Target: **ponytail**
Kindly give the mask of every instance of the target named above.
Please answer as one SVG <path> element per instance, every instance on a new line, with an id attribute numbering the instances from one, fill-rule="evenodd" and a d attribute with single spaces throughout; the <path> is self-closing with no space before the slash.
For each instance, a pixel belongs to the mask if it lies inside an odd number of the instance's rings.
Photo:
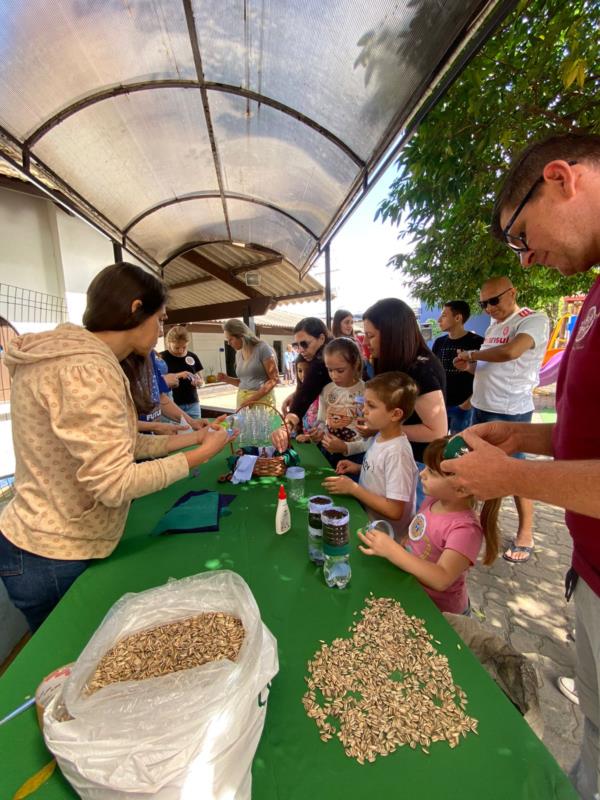
<path id="1" fill-rule="evenodd" d="M 494 498 L 483 503 L 480 514 L 480 520 L 484 535 L 486 549 L 483 564 L 487 566 L 491 565 L 497 557 L 499 552 L 499 538 L 500 532 L 498 524 L 498 520 L 502 498 Z"/>
<path id="2" fill-rule="evenodd" d="M 502 498 L 495 498 L 484 502 L 479 515 L 486 546 L 483 564 L 487 566 L 491 565 L 497 557 L 500 549 L 498 520 Z M 453 437 L 445 436 L 432 441 L 427 447 L 424 453 L 423 460 L 427 467 L 438 474 L 448 478 L 448 474 L 441 471 L 441 463 L 445 458 L 444 452 L 447 442 Z M 473 506 L 475 502 L 473 497 Z"/>

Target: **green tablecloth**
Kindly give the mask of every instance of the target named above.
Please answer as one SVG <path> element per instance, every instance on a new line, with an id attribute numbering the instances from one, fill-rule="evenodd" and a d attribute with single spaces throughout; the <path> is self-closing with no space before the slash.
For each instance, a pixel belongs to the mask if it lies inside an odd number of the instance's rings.
<path id="1" fill-rule="evenodd" d="M 44 676 L 59 666 L 75 660 L 111 605 L 126 592 L 136 592 L 178 578 L 211 569 L 233 569 L 247 581 L 256 598 L 264 621 L 278 640 L 280 671 L 272 685 L 265 727 L 253 766 L 253 800 L 306 800 L 366 798 L 370 796 L 484 800 L 576 798 L 566 776 L 520 716 L 446 622 L 414 579 L 383 560 L 364 556 L 352 545 L 352 582 L 344 591 L 326 588 L 320 571 L 307 560 L 307 508 L 291 504 L 293 527 L 285 536 L 275 536 L 274 525 L 278 481 L 269 478 L 251 485 L 218 487 L 216 476 L 224 470 L 224 459 L 200 469 L 200 477 L 183 481 L 133 504 L 122 543 L 111 557 L 87 569 L 0 680 L 0 719 L 33 693 Z M 301 702 L 305 687 L 306 664 L 322 641 L 344 636 L 368 593 L 397 598 L 408 612 L 423 618 L 448 659 L 456 681 L 468 694 L 467 712 L 479 720 L 479 735 L 470 735 L 452 751 L 445 742 L 433 744 L 428 755 L 405 748 L 364 767 L 346 757 L 337 738 L 324 744 L 313 721 L 307 717 Z M 0 728 L 0 798 L 10 798 L 19 786 L 49 760 L 32 708 Z M 185 492 L 205 487 L 239 494 L 221 521 L 221 532 L 155 537 L 149 535 L 161 515 Z M 300 447 L 302 462 L 307 469 L 306 494 L 318 493 L 323 476 L 330 471 L 314 445 Z M 55 800 L 77 796 L 58 772 L 33 796 L 33 800 Z M 342 500 L 351 510 L 352 531 L 364 523 L 365 515 L 355 502 Z"/>

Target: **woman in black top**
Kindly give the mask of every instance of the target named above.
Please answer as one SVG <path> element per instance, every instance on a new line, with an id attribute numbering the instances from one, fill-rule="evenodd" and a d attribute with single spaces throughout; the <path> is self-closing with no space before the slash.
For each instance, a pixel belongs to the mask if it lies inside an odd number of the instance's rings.
<path id="1" fill-rule="evenodd" d="M 421 462 L 426 445 L 433 440 L 446 435 L 448 430 L 445 402 L 445 391 L 446 383 L 445 372 L 439 360 L 428 348 L 422 336 L 415 315 L 408 305 L 398 298 L 387 298 L 377 302 L 368 309 L 363 316 L 365 335 L 372 351 L 375 375 L 389 371 L 402 371 L 414 379 L 419 389 L 415 410 L 404 424 L 404 429 L 411 444 L 415 461 Z"/>
<path id="2" fill-rule="evenodd" d="M 320 319 L 313 317 L 308 317 L 300 321 L 294 328 L 294 338 L 307 365 L 303 382 L 297 385 L 295 392 L 286 400 L 287 412 L 285 416 L 285 422 L 289 433 L 297 429 L 304 415 L 314 400 L 318 398 L 324 386 L 331 382 L 330 378 L 323 359 L 323 350 L 325 346 L 332 338 L 328 329 Z M 273 442 L 280 450 L 286 446 L 287 440 L 282 428 L 273 433 Z"/>

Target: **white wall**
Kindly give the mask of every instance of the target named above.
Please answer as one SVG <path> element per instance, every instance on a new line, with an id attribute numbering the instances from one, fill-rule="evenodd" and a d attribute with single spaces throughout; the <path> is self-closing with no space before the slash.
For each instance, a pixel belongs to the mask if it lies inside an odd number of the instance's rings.
<path id="1" fill-rule="evenodd" d="M 197 354 L 204 367 L 204 374 L 206 378 L 211 372 L 216 375 L 220 371 L 225 372 L 225 352 L 220 352 L 220 348 L 224 348 L 224 335 L 221 333 L 192 333 L 192 340 L 190 344 L 189 349 Z M 283 350 L 285 350 L 285 346 L 293 341 L 293 335 L 272 335 L 264 333 L 259 337 L 272 347 L 275 340 L 281 341 Z M 283 366 L 279 365 L 281 373 L 283 370 Z"/>
<path id="2" fill-rule="evenodd" d="M 53 215 L 53 205 L 46 200 L 7 189 L 0 189 L 0 240 L 3 244 L 0 248 L 0 282 L 57 296 L 63 296 L 63 286 L 59 255 L 57 251 L 51 219 Z"/>

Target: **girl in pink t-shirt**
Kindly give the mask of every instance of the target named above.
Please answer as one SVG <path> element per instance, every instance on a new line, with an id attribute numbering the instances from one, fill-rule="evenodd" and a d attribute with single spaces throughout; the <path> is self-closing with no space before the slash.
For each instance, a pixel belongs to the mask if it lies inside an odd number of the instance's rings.
<path id="1" fill-rule="evenodd" d="M 469 615 L 470 605 L 466 583 L 466 572 L 476 562 L 484 537 L 486 544 L 484 564 L 490 565 L 498 555 L 499 537 L 497 522 L 501 498 L 484 502 L 479 518 L 474 509 L 475 498 L 460 493 L 451 483 L 448 475 L 441 473 L 440 466 L 448 436 L 431 442 L 424 454 L 425 468 L 420 474 L 426 497 L 409 527 L 408 536 L 399 544 L 382 531 L 374 530 L 358 534 L 364 545 L 359 547 L 364 554 L 382 556 L 416 577 L 439 608 L 443 611 Z"/>

